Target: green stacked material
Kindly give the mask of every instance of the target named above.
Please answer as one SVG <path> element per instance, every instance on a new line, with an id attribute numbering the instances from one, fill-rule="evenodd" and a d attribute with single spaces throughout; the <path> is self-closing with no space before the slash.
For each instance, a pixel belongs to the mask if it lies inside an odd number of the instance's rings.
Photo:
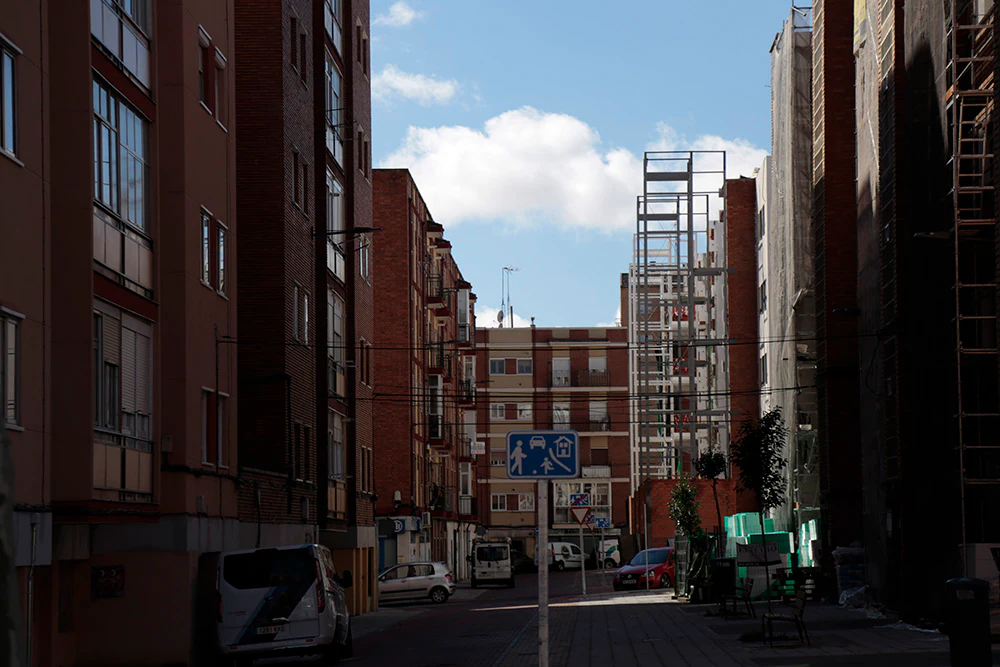
<path id="1" fill-rule="evenodd" d="M 799 566 L 804 567 L 814 567 L 816 564 L 813 557 L 812 543 L 819 540 L 819 526 L 818 519 L 813 519 L 808 522 L 800 525 L 799 530 L 799 545 L 798 554 Z"/>

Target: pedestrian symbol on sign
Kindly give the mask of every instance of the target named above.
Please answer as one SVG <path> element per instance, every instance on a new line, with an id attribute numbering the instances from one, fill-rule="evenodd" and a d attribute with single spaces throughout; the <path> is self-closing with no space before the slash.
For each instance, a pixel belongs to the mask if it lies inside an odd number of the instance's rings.
<path id="1" fill-rule="evenodd" d="M 518 474 L 522 474 L 523 462 L 527 456 L 523 450 L 520 439 L 511 454 L 512 463 L 511 461 L 511 472 Z"/>

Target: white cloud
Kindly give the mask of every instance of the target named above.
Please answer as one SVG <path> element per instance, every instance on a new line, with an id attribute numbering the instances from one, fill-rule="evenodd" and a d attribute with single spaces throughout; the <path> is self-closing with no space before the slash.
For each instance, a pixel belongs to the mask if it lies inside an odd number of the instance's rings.
<path id="1" fill-rule="evenodd" d="M 599 132 L 578 118 L 564 114 L 542 112 L 531 107 L 522 107 L 489 119 L 481 130 L 462 126 L 410 127 L 402 145 L 382 162 L 380 166 L 410 168 L 438 222 L 454 225 L 462 222 L 504 220 L 516 223 L 545 223 L 563 227 L 623 231 L 635 229 L 635 199 L 642 189 L 642 157 L 622 148 L 602 148 Z M 753 173 L 746 165 L 758 166 L 767 152 L 743 140 L 729 140 L 705 134 L 691 142 L 663 123 L 657 127 L 658 138 L 649 147 L 654 150 L 730 150 L 727 172 L 730 176 Z"/>
<path id="2" fill-rule="evenodd" d="M 413 9 L 408 3 L 403 0 L 399 0 L 389 7 L 389 11 L 375 17 L 374 24 L 391 27 L 403 27 L 408 25 L 418 18 L 422 18 L 424 12 L 419 12 Z"/>
<path id="3" fill-rule="evenodd" d="M 413 74 L 401 71 L 393 65 L 389 64 L 379 73 L 375 75 L 371 83 L 373 99 L 386 103 L 398 98 L 414 101 L 423 106 L 446 103 L 454 97 L 459 87 L 458 82 L 453 80 L 440 80 L 420 74 Z"/>
<path id="4" fill-rule="evenodd" d="M 621 326 L 621 306 L 619 305 L 616 311 L 614 318 L 609 322 L 602 322 L 595 325 L 596 328 L 606 328 L 617 327 Z"/>
<path id="5" fill-rule="evenodd" d="M 499 309 L 486 306 L 477 303 L 475 312 L 476 318 L 476 326 L 486 328 L 498 328 L 497 316 Z M 530 320 L 526 319 L 514 312 L 514 327 L 529 327 L 531 324 Z M 504 327 L 509 326 L 509 314 L 505 314 Z"/>

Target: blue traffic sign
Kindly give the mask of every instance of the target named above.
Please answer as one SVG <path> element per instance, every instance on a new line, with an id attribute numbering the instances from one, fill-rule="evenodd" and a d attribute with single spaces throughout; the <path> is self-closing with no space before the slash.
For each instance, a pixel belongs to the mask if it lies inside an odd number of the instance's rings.
<path id="1" fill-rule="evenodd" d="M 607 529 L 611 528 L 611 519 L 607 517 L 600 517 L 594 519 L 595 528 L 602 529 Z"/>
<path id="2" fill-rule="evenodd" d="M 574 431 L 513 431 L 507 433 L 507 469 L 508 479 L 542 479 L 577 478 L 580 472 L 579 435 Z"/>
<path id="3" fill-rule="evenodd" d="M 570 494 L 570 501 L 572 506 L 590 506 L 590 493 L 579 493 L 577 494 Z"/>

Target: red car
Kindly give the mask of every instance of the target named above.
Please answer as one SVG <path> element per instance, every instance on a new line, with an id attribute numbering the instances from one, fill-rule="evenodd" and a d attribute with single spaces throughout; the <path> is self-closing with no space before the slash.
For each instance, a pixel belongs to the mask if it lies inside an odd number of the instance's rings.
<path id="1" fill-rule="evenodd" d="M 615 591 L 631 589 L 646 589 L 648 580 L 648 588 L 670 588 L 674 583 L 675 555 L 673 547 L 663 547 L 647 549 L 636 554 L 628 564 L 623 566 L 616 572 L 613 582 L 613 587 Z"/>

